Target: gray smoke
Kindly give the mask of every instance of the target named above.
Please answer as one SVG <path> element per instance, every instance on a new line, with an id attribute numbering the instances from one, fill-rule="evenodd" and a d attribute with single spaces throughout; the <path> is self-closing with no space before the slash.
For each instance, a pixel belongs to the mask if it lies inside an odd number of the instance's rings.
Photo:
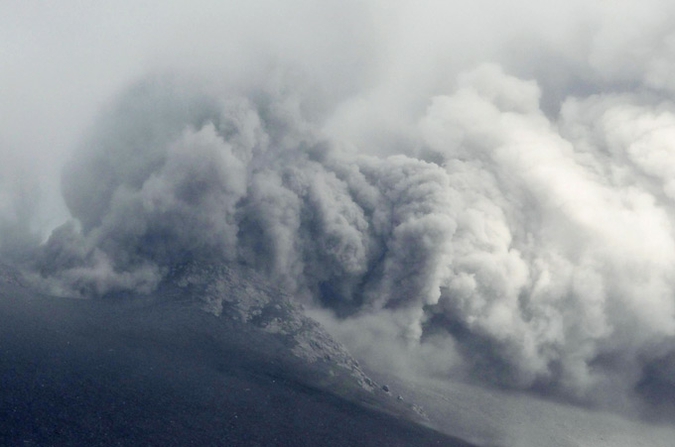
<path id="1" fill-rule="evenodd" d="M 574 19 L 578 6 L 571 6 L 548 28 L 550 10 L 532 7 L 529 18 L 501 12 L 524 25 L 519 36 L 493 18 L 470 23 L 453 16 L 454 32 L 422 7 L 398 5 L 399 17 L 417 18 L 428 27 L 409 29 L 388 18 L 378 33 L 358 35 L 366 49 L 342 48 L 329 39 L 312 46 L 310 37 L 290 32 L 269 51 L 290 57 L 252 62 L 224 42 L 224 61 L 242 62 L 233 68 L 204 62 L 215 44 L 195 37 L 199 54 L 185 64 L 184 75 L 148 76 L 123 92 L 96 120 L 62 172 L 63 198 L 74 221 L 55 229 L 33 259 L 34 277 L 57 294 L 99 297 L 125 290 L 150 292 L 173 265 L 190 260 L 243 263 L 258 269 L 309 306 L 318 317 L 360 355 L 383 368 L 443 376 L 473 375 L 499 384 L 609 405 L 634 401 L 635 395 L 664 402 L 674 393 L 675 355 L 675 182 L 675 85 L 669 76 L 675 61 L 671 18 L 654 1 L 648 5 L 595 5 L 584 10 L 583 20 Z M 0 215 L 17 228 L 31 214 L 3 199 Z M 510 38 L 476 55 L 470 50 L 502 33 Z M 476 39 L 475 47 L 452 41 L 457 34 Z M 322 51 L 322 45 L 335 50 L 336 63 Z M 314 32 L 325 22 L 321 18 L 309 28 Z M 467 6 L 466 18 L 481 8 Z M 251 78 L 241 75 L 256 67 Z M 383 13 L 374 1 L 369 7 Z"/>
<path id="2" fill-rule="evenodd" d="M 21 262 L 30 258 L 40 243 L 40 239 L 37 229 L 33 227 L 32 219 L 39 201 L 39 186 L 27 174 L 27 170 L 21 167 L 17 169 L 12 165 L 12 169 L 4 169 L 0 166 L 0 258 L 8 259 L 14 262 Z"/>

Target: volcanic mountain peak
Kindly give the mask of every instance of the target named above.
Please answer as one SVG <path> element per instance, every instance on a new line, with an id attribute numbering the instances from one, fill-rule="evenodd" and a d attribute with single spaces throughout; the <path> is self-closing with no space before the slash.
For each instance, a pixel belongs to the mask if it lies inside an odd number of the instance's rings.
<path id="1" fill-rule="evenodd" d="M 428 428 L 430 424 L 410 402 L 397 399 L 365 375 L 354 358 L 316 322 L 303 314 L 303 308 L 251 269 L 237 265 L 187 263 L 169 270 L 158 288 L 150 294 L 123 292 L 90 299 L 59 298 L 40 293 L 12 267 L 0 264 L 0 339 L 4 353 L 0 358 L 0 373 L 6 385 L 0 399 L 0 445 L 16 445 L 27 440 L 38 445 L 111 445 L 123 442 L 148 445 L 365 445 L 469 445 Z"/>
<path id="2" fill-rule="evenodd" d="M 363 372 L 359 364 L 351 355 L 344 346 L 331 337 L 319 323 L 304 314 L 303 306 L 254 270 L 240 264 L 209 264 L 190 262 L 175 268 L 168 275 L 159 291 L 174 295 L 180 300 L 187 300 L 197 303 L 201 309 L 218 317 L 259 329 L 268 334 L 275 334 L 298 359 L 317 366 L 324 365 L 331 377 L 346 374 L 354 379 L 361 388 L 371 392 L 378 388 L 376 383 Z"/>

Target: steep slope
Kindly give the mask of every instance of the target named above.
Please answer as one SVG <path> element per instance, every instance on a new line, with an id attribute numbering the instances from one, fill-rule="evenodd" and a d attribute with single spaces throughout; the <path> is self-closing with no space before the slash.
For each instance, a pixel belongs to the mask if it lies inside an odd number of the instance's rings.
<path id="1" fill-rule="evenodd" d="M 469 445 L 419 425 L 420 418 L 410 407 L 390 397 L 362 372 L 355 360 L 316 323 L 300 314 L 298 307 L 250 272 L 240 268 L 187 265 L 172 271 L 155 294 L 147 297 L 116 296 L 103 300 L 75 300 L 42 296 L 22 285 L 15 273 L 5 267 L 0 292 L 0 445 L 258 445 L 299 446 L 330 445 L 440 445 Z"/>

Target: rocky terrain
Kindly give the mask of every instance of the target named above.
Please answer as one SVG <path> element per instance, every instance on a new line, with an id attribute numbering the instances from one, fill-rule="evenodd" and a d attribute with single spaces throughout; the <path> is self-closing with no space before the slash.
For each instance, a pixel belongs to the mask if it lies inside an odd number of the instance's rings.
<path id="1" fill-rule="evenodd" d="M 317 323 L 302 314 L 302 308 L 254 273 L 242 267 L 187 264 L 172 270 L 154 294 L 143 296 L 120 294 L 90 300 L 59 298 L 37 293 L 25 285 L 17 271 L 3 267 L 0 288 L 0 445 L 129 445 L 328 446 L 434 445 L 463 446 L 467 444 L 426 427 L 420 409 L 396 397 L 395 391 L 370 379 L 344 347 L 331 338 Z"/>

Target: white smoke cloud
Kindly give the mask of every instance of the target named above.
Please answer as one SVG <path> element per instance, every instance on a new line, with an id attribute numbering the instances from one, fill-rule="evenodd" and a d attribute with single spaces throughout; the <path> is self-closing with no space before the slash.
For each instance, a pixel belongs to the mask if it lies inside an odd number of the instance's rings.
<path id="1" fill-rule="evenodd" d="M 471 374 L 512 387 L 543 390 L 576 399 L 606 402 L 615 394 L 653 393 L 656 386 L 672 387 L 675 323 L 674 232 L 675 114 L 669 70 L 674 60 L 669 6 L 658 2 L 570 5 L 560 12 L 545 4 L 522 1 L 507 7 L 490 2 L 412 2 L 316 5 L 294 0 L 284 12 L 263 0 L 241 8 L 205 3 L 187 11 L 174 4 L 164 10 L 147 36 L 134 24 L 131 29 L 150 49 L 150 73 L 104 107 L 66 165 L 62 178 L 63 199 L 75 223 L 56 228 L 32 262 L 37 276 L 59 294 L 102 295 L 121 290 L 151 291 L 173 264 L 195 258 L 217 262 L 241 262 L 256 267 L 308 304 L 357 351 L 379 365 L 437 375 Z M 33 211 L 16 201 L 17 181 L 0 181 L 0 221 L 28 228 Z M 134 58 L 116 76 L 126 81 L 140 64 Z M 89 88 L 98 92 L 124 83 L 113 77 Z M 8 232 L 3 222 L 0 244 L 7 252 Z"/>
<path id="2" fill-rule="evenodd" d="M 655 341 L 673 337 L 672 264 L 673 243 L 672 224 L 666 204 L 659 204 L 650 191 L 633 184 L 612 184 L 612 162 L 608 161 L 602 147 L 590 146 L 588 141 L 562 138 L 557 126 L 535 107 L 538 92 L 531 82 L 521 82 L 501 74 L 495 67 L 484 67 L 473 73 L 454 95 L 435 98 L 422 124 L 428 143 L 450 163 L 471 165 L 498 185 L 489 201 L 499 205 L 502 215 L 496 217 L 503 231 L 489 233 L 486 238 L 500 250 L 502 256 L 472 242 L 469 249 L 470 264 L 455 258 L 459 270 L 449 277 L 446 305 L 461 313 L 468 326 L 499 342 L 520 371 L 519 381 L 553 380 L 580 392 L 594 387 L 606 372 L 591 364 L 604 355 L 627 355 L 634 360 Z M 585 125 L 596 126 L 584 109 L 597 106 L 597 97 L 584 104 L 572 101 L 576 107 L 565 105 L 560 125 L 564 129 L 581 114 Z M 486 234 L 481 227 L 468 228 L 470 237 Z M 657 145 L 642 146 L 647 152 L 664 150 Z M 477 190 L 487 183 L 475 174 Z M 633 132 L 639 139 L 659 137 Z M 614 130 L 603 133 L 610 138 Z"/>

